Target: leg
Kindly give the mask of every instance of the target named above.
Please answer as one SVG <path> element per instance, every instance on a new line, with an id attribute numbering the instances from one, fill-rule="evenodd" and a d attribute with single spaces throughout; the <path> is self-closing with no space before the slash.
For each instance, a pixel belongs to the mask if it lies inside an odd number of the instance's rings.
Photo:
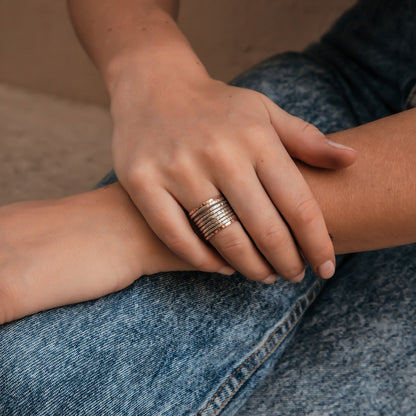
<path id="1" fill-rule="evenodd" d="M 335 278 L 328 283 L 315 303 L 306 313 L 293 342 L 261 385 L 238 414 L 239 416 L 254 415 L 408 415 L 416 413 L 416 333 L 414 329 L 414 306 L 416 302 L 416 244 L 401 247 L 352 255 L 347 259 Z"/>

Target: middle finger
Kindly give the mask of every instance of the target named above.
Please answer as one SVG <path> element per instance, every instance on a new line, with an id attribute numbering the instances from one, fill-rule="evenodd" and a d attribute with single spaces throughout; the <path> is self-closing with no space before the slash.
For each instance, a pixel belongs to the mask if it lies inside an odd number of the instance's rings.
<path id="1" fill-rule="evenodd" d="M 305 266 L 296 244 L 289 229 L 263 187 L 253 166 L 249 164 L 240 163 L 234 166 L 230 164 L 227 169 L 227 175 L 220 175 L 216 179 L 218 186 L 229 201 L 245 229 L 254 242 L 257 248 L 280 276 L 293 281 L 298 281 L 302 279 Z M 218 235 L 218 244 L 221 248 L 221 235 Z"/>

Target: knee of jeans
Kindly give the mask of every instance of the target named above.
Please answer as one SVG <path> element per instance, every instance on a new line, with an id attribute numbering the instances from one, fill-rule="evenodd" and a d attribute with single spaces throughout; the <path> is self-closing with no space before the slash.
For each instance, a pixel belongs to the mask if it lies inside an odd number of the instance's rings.
<path id="1" fill-rule="evenodd" d="M 333 79 L 333 75 L 330 69 L 318 63 L 301 53 L 288 52 L 283 54 L 276 55 L 269 58 L 250 69 L 231 81 L 231 85 L 244 88 L 252 89 L 265 95 L 284 110 L 314 125 L 324 133 L 347 129 L 356 125 L 356 119 L 349 105 L 345 100 L 345 96 Z"/>
<path id="2" fill-rule="evenodd" d="M 294 52 L 287 52 L 280 54 L 274 55 L 264 60 L 245 71 L 230 81 L 230 85 L 245 88 L 254 89 L 267 95 L 267 93 L 275 90 L 277 84 L 280 84 L 282 74 L 286 74 L 287 76 L 283 82 L 288 83 L 295 82 L 296 76 L 300 69 L 312 64 L 305 56 L 300 53 Z"/>

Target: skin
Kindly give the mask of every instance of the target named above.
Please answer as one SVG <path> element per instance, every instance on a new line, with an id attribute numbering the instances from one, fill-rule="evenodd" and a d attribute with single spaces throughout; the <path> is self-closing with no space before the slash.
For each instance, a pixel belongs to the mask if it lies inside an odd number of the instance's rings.
<path id="1" fill-rule="evenodd" d="M 185 262 L 165 245 L 150 228 L 119 183 L 98 190 L 57 200 L 25 202 L 0 207 L 0 324 L 46 309 L 96 298 L 126 287 L 143 274 L 149 275 L 160 271 L 179 270 L 195 270 L 194 266 Z M 321 207 L 337 253 L 363 251 L 416 242 L 416 165 L 413 158 L 416 153 L 416 108 L 372 123 L 331 135 L 332 139 L 355 147 L 358 151 L 357 161 L 350 167 L 337 171 L 313 168 L 296 161 L 300 171 L 316 196 Z"/>
<path id="2" fill-rule="evenodd" d="M 283 111 L 264 95 L 254 91 L 230 86 L 211 78 L 177 25 L 178 1 L 120 0 L 69 0 L 68 5 L 77 33 L 102 75 L 111 99 L 111 111 L 114 125 L 113 142 L 113 159 L 115 171 L 122 185 L 153 231 L 167 247 L 183 260 L 200 270 L 226 273 L 231 271 L 229 265 L 255 281 L 272 282 L 276 272 L 293 282 L 303 279 L 305 266 L 303 256 L 321 277 L 328 278 L 333 274 L 335 265 L 334 249 L 319 204 L 293 161 L 293 157 L 311 165 L 328 168 L 343 168 L 354 162 L 356 153 L 351 149 L 335 147 L 313 126 Z M 189 211 L 220 192 L 224 195 L 241 221 L 214 236 L 210 241 L 215 250 L 211 250 L 193 231 L 184 212 Z M 262 216 L 257 215 L 258 207 L 262 207 Z"/>

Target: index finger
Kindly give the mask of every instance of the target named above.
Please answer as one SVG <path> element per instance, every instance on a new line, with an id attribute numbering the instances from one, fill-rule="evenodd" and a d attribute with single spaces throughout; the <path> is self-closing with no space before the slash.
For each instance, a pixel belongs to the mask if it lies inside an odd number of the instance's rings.
<path id="1" fill-rule="evenodd" d="M 304 255 L 316 274 L 323 278 L 330 278 L 335 272 L 335 257 L 334 248 L 328 232 L 322 212 L 318 204 L 301 173 L 285 150 L 280 140 L 276 140 L 268 151 L 261 154 L 256 164 L 257 174 L 271 199 L 289 226 Z"/>

